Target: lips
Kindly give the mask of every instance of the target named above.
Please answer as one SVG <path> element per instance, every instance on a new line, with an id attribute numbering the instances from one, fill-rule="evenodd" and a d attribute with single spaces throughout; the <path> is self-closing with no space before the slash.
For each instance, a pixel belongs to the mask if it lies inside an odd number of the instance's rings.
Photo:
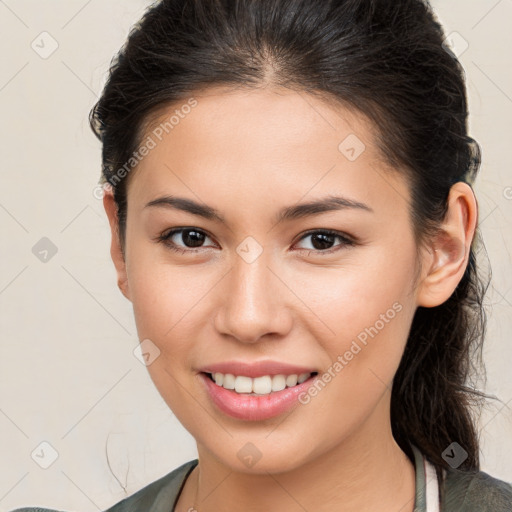
<path id="1" fill-rule="evenodd" d="M 204 390 L 214 406 L 219 412 L 236 419 L 247 421 L 260 421 L 270 419 L 286 412 L 291 408 L 298 404 L 300 395 L 307 392 L 309 386 L 313 385 L 315 381 L 318 377 L 313 375 L 305 381 L 295 386 L 265 395 L 239 394 L 233 390 L 229 390 L 217 385 L 206 373 L 200 372 L 199 378 Z"/>
<path id="2" fill-rule="evenodd" d="M 210 364 L 197 369 L 199 379 L 211 401 L 217 410 L 227 415 L 241 420 L 258 421 L 272 418 L 285 412 L 298 403 L 299 396 L 307 391 L 309 387 L 318 378 L 319 370 L 313 367 L 286 363 L 281 361 L 263 360 L 251 362 L 252 363 L 234 360 Z M 275 375 L 281 381 L 283 376 L 296 380 L 297 376 L 304 375 L 305 381 L 301 380 L 297 384 L 278 391 L 273 391 L 264 394 L 244 393 L 217 384 L 212 377 L 212 373 L 219 378 L 219 374 L 223 374 L 223 380 L 227 377 L 235 382 L 235 389 L 237 380 L 249 380 L 271 376 L 273 388 Z M 239 382 L 239 386 L 246 387 L 244 382 Z"/>

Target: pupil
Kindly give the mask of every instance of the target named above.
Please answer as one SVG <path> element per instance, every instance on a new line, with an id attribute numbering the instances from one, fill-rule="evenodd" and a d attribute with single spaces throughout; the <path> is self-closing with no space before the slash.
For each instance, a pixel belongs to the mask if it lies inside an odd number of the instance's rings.
<path id="1" fill-rule="evenodd" d="M 204 234 L 197 231 L 191 230 L 185 230 L 182 234 L 182 238 L 185 244 L 186 245 L 190 247 L 200 247 L 202 242 L 204 242 Z M 191 241 L 190 243 L 185 239 L 190 239 Z"/>
<path id="2" fill-rule="evenodd" d="M 318 233 L 313 235 L 312 236 L 312 244 L 315 248 L 316 249 L 326 249 L 330 248 L 330 244 L 332 244 L 334 236 L 334 235 L 327 234 L 323 233 Z M 314 241 L 320 239 L 318 238 L 322 237 L 324 241 L 320 241 L 320 244 L 316 244 Z"/>

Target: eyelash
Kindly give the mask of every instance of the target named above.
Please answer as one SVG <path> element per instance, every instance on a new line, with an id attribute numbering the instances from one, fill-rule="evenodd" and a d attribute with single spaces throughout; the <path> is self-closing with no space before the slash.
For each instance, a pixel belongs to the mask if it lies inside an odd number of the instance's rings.
<path id="1" fill-rule="evenodd" d="M 312 253 L 323 255 L 331 254 L 346 247 L 350 247 L 356 245 L 356 242 L 346 235 L 336 231 L 325 229 L 318 229 L 314 230 L 311 230 L 303 234 L 297 243 L 310 236 L 316 234 L 320 234 L 334 236 L 340 239 L 342 243 L 326 250 L 304 249 L 298 249 L 302 251 L 307 251 L 308 256 Z M 177 228 L 170 231 L 157 237 L 156 241 L 162 243 L 175 252 L 182 254 L 199 252 L 204 249 L 204 247 L 196 248 L 188 248 L 184 249 L 171 242 L 170 239 L 175 234 L 186 231 L 194 231 L 210 237 L 207 232 L 200 229 L 188 227 L 190 228 Z"/>

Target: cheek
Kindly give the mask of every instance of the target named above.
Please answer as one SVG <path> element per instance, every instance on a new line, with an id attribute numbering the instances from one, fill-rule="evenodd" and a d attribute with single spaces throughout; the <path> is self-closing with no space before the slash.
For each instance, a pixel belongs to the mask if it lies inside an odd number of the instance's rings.
<path id="1" fill-rule="evenodd" d="M 355 252 L 336 267 L 328 268 L 317 268 L 290 276 L 301 290 L 305 303 L 324 320 L 339 337 L 354 336 L 361 330 L 372 325 L 398 301 L 404 309 L 414 301 L 413 286 L 415 263 L 415 255 L 413 250 L 404 249 L 403 253 L 397 257 L 391 247 L 383 247 L 373 250 L 367 249 L 363 251 Z M 391 310 L 388 316 L 395 318 L 395 310 Z"/>
<path id="2" fill-rule="evenodd" d="M 390 247 L 367 252 L 367 256 L 347 261 L 343 267 L 318 271 L 301 279 L 301 290 L 307 290 L 307 305 L 329 330 L 319 326 L 315 337 L 329 355 L 331 362 L 340 361 L 341 367 L 330 371 L 337 375 L 343 373 L 348 381 L 341 387 L 351 392 L 357 389 L 374 389 L 373 384 L 381 387 L 391 382 L 401 359 L 416 306 L 413 285 L 415 266 L 415 252 L 412 244 L 410 248 L 404 247 L 398 257 Z"/>
<path id="3" fill-rule="evenodd" d="M 375 269 L 338 273 L 339 279 L 337 284 L 328 279 L 315 280 L 308 284 L 308 291 L 316 294 L 315 305 L 310 308 L 334 331 L 334 335 L 320 327 L 315 336 L 317 342 L 328 355 L 331 362 L 324 369 L 316 389 L 312 387 L 304 398 L 303 404 L 312 403 L 311 407 L 304 405 L 305 423 L 322 421 L 327 424 L 323 443 L 326 449 L 340 436 L 354 432 L 373 412 L 378 410 L 378 415 L 385 414 L 384 397 L 388 397 L 392 387 L 392 382 L 402 356 L 415 307 L 410 294 L 411 283 L 410 276 L 405 275 L 403 271 L 387 274 L 388 280 L 382 280 L 380 272 Z"/>
<path id="4" fill-rule="evenodd" d="M 218 274 L 205 267 L 203 272 L 191 265 L 181 266 L 160 260 L 162 252 L 153 248 L 139 247 L 131 253 L 133 262 L 128 271 L 128 277 L 135 320 L 139 339 L 149 339 L 158 347 L 160 354 L 157 361 L 148 367 L 150 373 L 171 371 L 171 373 L 188 372 L 199 359 L 196 348 L 200 339 L 205 337 L 200 335 L 211 321 L 209 294 L 218 280 Z"/>
<path id="5" fill-rule="evenodd" d="M 197 342 L 202 325 L 209 317 L 203 308 L 205 303 L 200 300 L 211 286 L 199 275 L 194 275 L 190 269 L 155 263 L 154 257 L 146 259 L 139 257 L 136 265 L 131 268 L 129 276 L 132 302 L 137 331 L 140 341 L 148 339 L 156 346 L 158 355 L 146 368 L 156 388 L 169 407 L 187 428 L 193 428 L 195 419 L 193 415 L 195 403 L 189 394 L 191 373 L 194 364 L 198 359 Z"/>
<path id="6" fill-rule="evenodd" d="M 137 329 L 140 337 L 154 337 L 158 340 L 162 340 L 171 335 L 174 327 L 192 306 L 199 292 L 198 287 L 198 281 L 188 267 L 180 267 L 165 260 L 165 252 L 160 244 L 146 240 L 147 236 L 134 230 L 132 241 L 127 252 L 127 276 Z"/>

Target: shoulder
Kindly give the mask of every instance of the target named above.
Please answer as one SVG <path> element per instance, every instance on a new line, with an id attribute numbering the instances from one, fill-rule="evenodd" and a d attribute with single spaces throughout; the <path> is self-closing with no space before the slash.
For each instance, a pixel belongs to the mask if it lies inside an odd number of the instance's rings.
<path id="1" fill-rule="evenodd" d="M 198 463 L 198 459 L 194 459 L 183 464 L 169 473 L 147 485 L 135 493 L 110 507 L 104 512 L 134 512 L 138 511 L 151 512 L 168 512 L 170 502 L 173 506 L 187 476 Z M 51 509 L 36 507 L 25 507 L 16 509 L 10 512 L 64 512 Z"/>
<path id="2" fill-rule="evenodd" d="M 512 484 L 498 479 L 482 471 L 474 472 L 454 470 L 452 469 L 446 472 L 445 483 L 445 508 L 446 512 L 512 512 Z"/>

